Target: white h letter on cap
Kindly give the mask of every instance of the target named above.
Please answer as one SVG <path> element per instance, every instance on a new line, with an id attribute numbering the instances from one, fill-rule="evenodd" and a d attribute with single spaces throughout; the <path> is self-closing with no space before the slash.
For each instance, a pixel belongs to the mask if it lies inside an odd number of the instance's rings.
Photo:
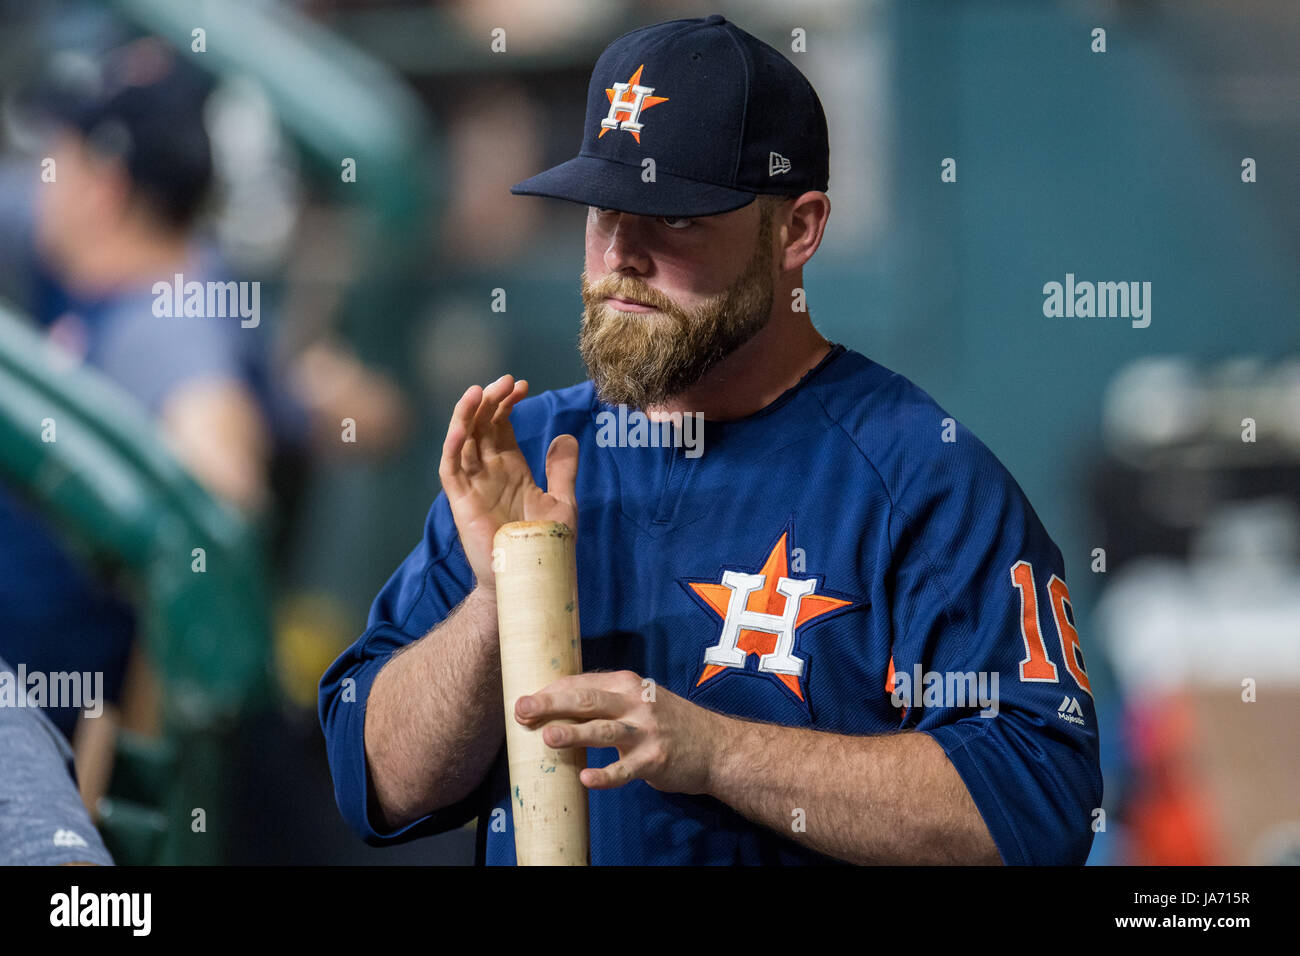
<path id="1" fill-rule="evenodd" d="M 614 129 L 623 129 L 639 132 L 644 125 L 637 122 L 645 97 L 653 93 L 653 88 L 637 85 L 631 86 L 627 83 L 615 82 L 612 87 L 615 93 L 608 115 L 601 122 L 602 127 Z M 623 95 L 630 89 L 636 95 L 632 102 L 624 102 Z M 617 118 L 617 114 L 628 114 L 628 118 L 620 122 Z"/>

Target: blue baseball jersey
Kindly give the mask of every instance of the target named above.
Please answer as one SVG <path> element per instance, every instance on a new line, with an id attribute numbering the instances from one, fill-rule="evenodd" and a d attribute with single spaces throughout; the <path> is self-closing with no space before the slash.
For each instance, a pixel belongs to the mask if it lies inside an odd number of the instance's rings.
<path id="1" fill-rule="evenodd" d="M 851 735 L 914 731 L 930 734 L 952 760 L 1007 864 L 1082 864 L 1091 848 L 1093 811 L 1102 802 L 1097 723 L 1059 552 L 1015 481 L 989 450 L 912 382 L 851 350 L 836 345 L 820 364 L 772 404 L 743 420 L 704 423 L 702 451 L 607 440 L 611 408 L 598 400 L 590 382 L 525 400 L 511 412 L 515 436 L 540 485 L 548 443 L 560 433 L 579 439 L 577 566 L 584 669 L 630 670 L 703 707 L 742 718 Z M 350 825 L 373 846 L 454 828 L 478 816 L 479 862 L 513 865 L 515 858 L 504 748 L 474 794 L 396 831 L 376 828 L 363 744 L 365 705 L 374 678 L 395 650 L 424 636 L 466 597 L 474 583 L 444 494 L 437 496 L 422 539 L 377 596 L 364 634 L 328 669 L 320 684 L 319 709 L 339 806 Z M 749 819 L 712 797 L 663 793 L 638 780 L 616 789 L 589 791 L 592 864 L 806 864 L 829 859 Z M 588 766 L 602 767 L 617 759 L 616 749 L 588 749 Z"/>

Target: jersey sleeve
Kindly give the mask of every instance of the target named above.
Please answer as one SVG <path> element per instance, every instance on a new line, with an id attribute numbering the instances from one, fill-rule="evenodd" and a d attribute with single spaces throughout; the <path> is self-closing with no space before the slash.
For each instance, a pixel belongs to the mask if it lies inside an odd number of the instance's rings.
<path id="1" fill-rule="evenodd" d="M 1009 472 L 964 428 L 923 477 L 898 496 L 890 521 L 895 704 L 905 702 L 901 727 L 926 733 L 939 743 L 965 783 L 1005 864 L 1082 865 L 1092 844 L 1094 812 L 1102 798 L 1096 715 L 1066 589 L 1062 557 Z"/>
<path id="2" fill-rule="evenodd" d="M 446 496 L 440 492 L 426 520 L 423 539 L 399 567 L 372 603 L 366 630 L 325 672 L 319 687 L 318 707 L 339 809 L 351 828 L 372 846 L 398 843 L 461 826 L 478 815 L 482 786 L 459 803 L 438 810 L 397 830 L 379 830 L 371 816 L 373 796 L 364 749 L 365 710 L 375 677 L 395 651 L 420 638 L 443 619 L 472 591 L 474 577 L 460 544 Z"/>
<path id="3" fill-rule="evenodd" d="M 454 610 L 474 588 L 474 576 L 463 550 L 446 495 L 440 491 L 428 515 L 421 542 L 402 563 L 372 603 L 366 630 L 327 670 L 319 686 L 318 707 L 339 809 L 353 830 L 372 846 L 397 843 L 450 830 L 467 822 L 488 808 L 493 787 L 503 792 L 504 748 L 477 788 L 462 801 L 439 810 L 393 832 L 376 829 L 370 810 L 373 800 L 364 748 L 365 709 L 375 677 L 395 651 L 423 637 Z M 553 435 L 579 429 L 587 413 L 589 395 L 577 386 L 557 395 L 568 395 L 567 417 L 555 418 L 560 399 L 553 391 L 523 400 L 511 410 L 510 421 L 535 483 L 545 485 L 544 454 Z"/>

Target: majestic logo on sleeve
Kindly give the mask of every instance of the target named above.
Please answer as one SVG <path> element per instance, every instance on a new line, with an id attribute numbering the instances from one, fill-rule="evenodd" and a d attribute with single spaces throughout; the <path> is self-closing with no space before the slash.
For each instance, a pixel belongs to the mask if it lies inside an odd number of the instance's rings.
<path id="1" fill-rule="evenodd" d="M 771 676 L 805 705 L 806 659 L 798 653 L 797 643 L 803 628 L 825 621 L 827 616 L 853 606 L 853 600 L 819 592 L 820 576 L 789 576 L 789 550 L 790 528 L 783 532 L 758 570 L 722 569 L 720 583 L 691 581 L 681 582 L 722 621 L 719 640 L 705 650 L 697 688 L 743 670 Z M 756 667 L 749 668 L 750 656 L 757 656 Z"/>
<path id="2" fill-rule="evenodd" d="M 668 100 L 667 96 L 651 96 L 654 88 L 640 85 L 640 79 L 645 64 L 641 64 L 626 83 L 618 82 L 614 83 L 612 88 L 605 88 L 610 104 L 609 114 L 601 121 L 601 127 L 597 139 L 601 138 L 612 129 L 622 129 L 628 131 L 639 144 L 643 125 L 640 121 L 641 112 Z"/>

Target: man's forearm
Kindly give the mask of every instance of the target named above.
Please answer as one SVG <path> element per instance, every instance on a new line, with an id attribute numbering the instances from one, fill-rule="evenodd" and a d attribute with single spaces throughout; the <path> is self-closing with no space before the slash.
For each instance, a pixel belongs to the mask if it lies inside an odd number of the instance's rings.
<path id="1" fill-rule="evenodd" d="M 824 854 L 850 862 L 868 864 L 999 864 L 1001 857 L 965 785 L 937 742 L 924 733 L 910 732 L 873 736 L 851 736 L 739 720 L 718 714 L 715 754 L 707 792 L 746 816 Z"/>
<path id="2" fill-rule="evenodd" d="M 378 805 L 373 816 L 391 829 L 403 826 L 434 810 L 454 803 L 471 793 L 487 771 L 505 736 L 495 597 L 476 588 L 436 629 L 394 655 L 375 678 L 368 699 L 364 731 L 366 759 Z"/>

